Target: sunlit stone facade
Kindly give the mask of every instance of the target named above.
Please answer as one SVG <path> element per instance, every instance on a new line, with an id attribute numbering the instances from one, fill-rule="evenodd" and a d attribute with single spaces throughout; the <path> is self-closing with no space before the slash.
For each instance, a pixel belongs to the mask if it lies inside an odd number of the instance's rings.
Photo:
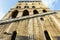
<path id="1" fill-rule="evenodd" d="M 7 40 L 59 40 L 60 38 L 60 13 L 59 15 L 60 11 L 57 11 L 57 14 L 49 15 L 38 17 L 33 18 L 29 19 L 22 20 L 14 22 L 3 24 L 0 25 L 0 39 Z M 23 17 L 33 15 L 44 13 L 54 12 L 52 10 L 47 7 L 40 1 L 18 1 L 14 7 L 10 9 L 10 11 L 1 19 L 4 20 L 8 19 L 6 20 L 10 19 L 14 19 L 18 17 Z M 15 37 L 14 38 L 14 36 L 15 36 Z"/>

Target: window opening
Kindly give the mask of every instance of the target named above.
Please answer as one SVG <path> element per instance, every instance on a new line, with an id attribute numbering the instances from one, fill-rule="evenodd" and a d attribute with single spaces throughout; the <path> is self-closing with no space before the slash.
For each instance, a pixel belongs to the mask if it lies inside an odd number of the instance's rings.
<path id="1" fill-rule="evenodd" d="M 49 37 L 48 31 L 44 31 L 44 32 L 46 39 L 47 40 L 51 40 L 50 35 Z"/>
<path id="2" fill-rule="evenodd" d="M 44 10 L 43 10 L 44 13 L 48 11 Z"/>
<path id="3" fill-rule="evenodd" d="M 18 14 L 18 10 L 16 10 L 12 12 L 12 18 L 16 18 L 17 14 Z"/>
<path id="4" fill-rule="evenodd" d="M 17 33 L 16 31 L 13 31 L 13 33 L 11 37 L 11 40 L 15 40 Z"/>
<path id="5" fill-rule="evenodd" d="M 33 11 L 34 14 L 38 14 L 38 11 L 36 10 Z"/>
<path id="6" fill-rule="evenodd" d="M 22 17 L 23 16 L 25 16 L 29 15 L 29 14 L 28 10 L 24 10 L 23 13 Z"/>

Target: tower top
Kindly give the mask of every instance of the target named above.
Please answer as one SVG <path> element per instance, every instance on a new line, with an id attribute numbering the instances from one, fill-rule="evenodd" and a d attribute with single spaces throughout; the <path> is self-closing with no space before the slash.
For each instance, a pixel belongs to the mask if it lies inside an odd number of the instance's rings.
<path id="1" fill-rule="evenodd" d="M 17 1 L 20 2 L 42 2 L 40 1 Z"/>

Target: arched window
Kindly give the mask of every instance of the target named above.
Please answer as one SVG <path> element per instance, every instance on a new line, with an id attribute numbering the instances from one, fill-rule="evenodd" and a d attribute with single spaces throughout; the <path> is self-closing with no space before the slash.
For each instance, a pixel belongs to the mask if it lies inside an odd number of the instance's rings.
<path id="1" fill-rule="evenodd" d="M 47 11 L 43 9 L 42 11 L 45 13 L 46 11 L 47 13 Z"/>
<path id="2" fill-rule="evenodd" d="M 50 35 L 49 37 L 48 31 L 45 30 L 44 32 L 46 39 L 47 40 L 51 40 Z"/>
<path id="3" fill-rule="evenodd" d="M 34 14 L 38 14 L 38 11 L 36 10 L 33 11 Z"/>
<path id="4" fill-rule="evenodd" d="M 26 6 L 23 7 L 26 8 Z"/>
<path id="5" fill-rule="evenodd" d="M 32 6 L 32 8 L 35 8 L 35 6 Z"/>
<path id="6" fill-rule="evenodd" d="M 11 40 L 15 40 L 16 38 L 17 32 L 15 31 L 13 31 L 11 38 Z"/>
<path id="7" fill-rule="evenodd" d="M 18 10 L 16 10 L 12 12 L 12 18 L 16 18 L 17 14 L 18 14 Z"/>
<path id="8" fill-rule="evenodd" d="M 25 16 L 29 15 L 29 14 L 28 10 L 24 10 L 23 13 L 22 17 L 23 16 Z"/>
<path id="9" fill-rule="evenodd" d="M 26 7 L 29 8 L 29 6 Z"/>

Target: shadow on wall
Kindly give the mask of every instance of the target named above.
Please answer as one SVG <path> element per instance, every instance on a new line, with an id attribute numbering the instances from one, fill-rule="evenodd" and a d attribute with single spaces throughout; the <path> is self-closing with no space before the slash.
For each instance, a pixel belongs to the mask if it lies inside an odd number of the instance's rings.
<path id="1" fill-rule="evenodd" d="M 54 39 L 59 40 L 60 40 L 60 36 L 55 36 Z"/>
<path id="2" fill-rule="evenodd" d="M 20 36 L 16 38 L 19 40 L 29 40 L 28 37 L 29 36 Z"/>

